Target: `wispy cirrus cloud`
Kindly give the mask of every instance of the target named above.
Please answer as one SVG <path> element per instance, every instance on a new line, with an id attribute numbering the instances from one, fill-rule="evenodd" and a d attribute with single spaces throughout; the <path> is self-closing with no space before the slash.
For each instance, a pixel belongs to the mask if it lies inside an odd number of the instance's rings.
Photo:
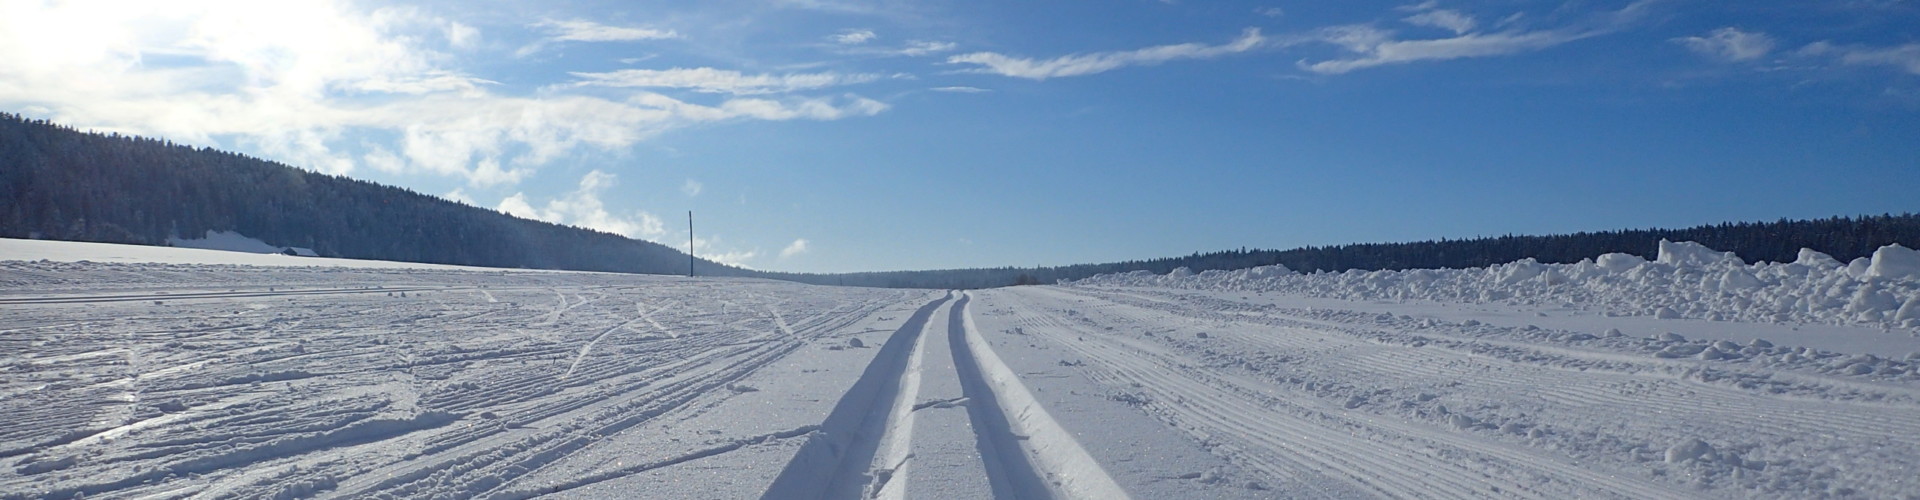
<path id="1" fill-rule="evenodd" d="M 1842 45 L 1823 41 L 1810 44 L 1797 51 L 1796 55 L 1829 58 L 1843 65 L 1858 66 L 1886 66 L 1915 75 L 1920 75 L 1920 43 L 1910 43 L 1894 46 L 1879 47 L 1860 45 Z"/>
<path id="2" fill-rule="evenodd" d="M 575 72 L 570 74 L 580 79 L 574 86 L 689 89 L 697 92 L 741 95 L 782 93 L 872 82 L 883 77 L 876 74 L 845 74 L 833 72 L 784 74 L 747 74 L 737 71 L 704 67 L 700 68 L 675 68 L 663 70 L 645 69 L 632 69 L 609 72 Z"/>
<path id="3" fill-rule="evenodd" d="M 951 64 L 970 64 L 979 66 L 965 71 L 1037 80 L 1094 74 L 1130 66 L 1155 65 L 1182 59 L 1207 59 L 1249 51 L 1262 45 L 1266 40 L 1257 28 L 1248 28 L 1234 41 L 1218 45 L 1190 43 L 1157 46 L 1128 51 L 1076 54 L 1047 59 L 1017 57 L 993 52 L 978 52 L 952 56 L 946 61 Z"/>
<path id="4" fill-rule="evenodd" d="M 1675 38 L 1671 40 L 1699 54 L 1728 61 L 1749 61 L 1765 56 L 1773 50 L 1775 43 L 1772 38 L 1764 33 L 1743 31 L 1733 27 L 1724 27 L 1700 36 Z"/>
<path id="5" fill-rule="evenodd" d="M 1352 53 L 1353 57 L 1315 62 L 1299 62 L 1302 69 L 1321 74 L 1342 74 L 1365 68 L 1396 64 L 1506 55 L 1539 50 L 1583 38 L 1588 35 L 1558 31 L 1508 32 L 1488 34 L 1471 33 L 1449 38 L 1408 40 L 1396 39 L 1394 32 L 1365 26 L 1345 26 L 1324 29 L 1319 32 L 1320 41 L 1337 45 Z"/>
<path id="6" fill-rule="evenodd" d="M 1425 26 L 1446 29 L 1452 31 L 1456 34 L 1464 34 L 1474 30 L 1477 24 L 1473 17 L 1457 11 L 1445 9 L 1432 9 L 1402 19 L 1403 21 L 1416 26 Z"/>
<path id="7" fill-rule="evenodd" d="M 837 44 L 846 45 L 856 45 L 863 44 L 877 38 L 877 34 L 871 30 L 861 29 L 848 29 L 827 37 L 829 41 Z"/>
<path id="8" fill-rule="evenodd" d="M 554 44 L 564 42 L 629 42 L 655 40 L 677 39 L 682 37 L 675 30 L 607 25 L 583 19 L 560 20 L 546 19 L 528 26 L 547 35 L 539 40 L 521 47 L 513 53 L 515 57 L 527 57 L 541 52 Z"/>
<path id="9" fill-rule="evenodd" d="M 925 56 L 954 50 L 958 47 L 956 43 L 941 41 L 912 40 L 906 46 L 892 51 L 894 54 L 914 57 Z"/>
<path id="10" fill-rule="evenodd" d="M 676 31 L 650 28 L 606 25 L 583 19 L 563 20 L 553 20 L 549 19 L 531 25 L 548 33 L 551 40 L 560 41 L 601 42 L 614 42 L 671 39 L 682 38 Z"/>
<path id="11" fill-rule="evenodd" d="M 1342 74 L 1362 69 L 1389 65 L 1511 55 L 1537 51 L 1579 40 L 1615 32 L 1638 20 L 1656 0 L 1638 0 L 1618 10 L 1599 13 L 1572 25 L 1557 28 L 1528 30 L 1514 26 L 1522 16 L 1512 15 L 1495 24 L 1505 29 L 1492 33 L 1477 31 L 1479 24 L 1472 16 L 1456 11 L 1438 8 L 1438 2 L 1429 1 L 1396 9 L 1415 13 L 1400 20 L 1414 26 L 1442 28 L 1454 32 L 1455 36 L 1446 38 L 1402 39 L 1398 32 L 1366 24 L 1346 25 L 1323 28 L 1294 43 L 1318 42 L 1336 45 L 1350 54 L 1346 57 L 1311 62 L 1303 60 L 1297 64 L 1303 69 L 1318 74 Z"/>

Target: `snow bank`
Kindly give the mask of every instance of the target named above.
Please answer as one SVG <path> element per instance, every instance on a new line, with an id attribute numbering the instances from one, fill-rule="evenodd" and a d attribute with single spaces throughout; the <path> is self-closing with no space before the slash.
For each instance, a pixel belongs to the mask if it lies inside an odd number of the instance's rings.
<path id="1" fill-rule="evenodd" d="M 1872 256 L 1866 275 L 1870 277 L 1890 279 L 1920 280 L 1920 252 L 1906 248 L 1896 243 L 1878 249 Z"/>
<path id="2" fill-rule="evenodd" d="M 1166 275 L 1159 275 L 1143 270 L 1120 274 L 1104 274 L 1078 281 L 1062 280 L 1061 284 L 1100 284 L 1104 281 L 1122 282 L 1136 286 L 1161 286 L 1195 288 L 1240 288 L 1256 282 L 1297 275 L 1294 271 L 1281 264 L 1230 271 L 1211 270 L 1196 274 L 1186 267 L 1178 267 Z"/>
<path id="3" fill-rule="evenodd" d="M 1079 286 L 1146 286 L 1206 290 L 1270 291 L 1351 300 L 1427 300 L 1458 303 L 1493 303 L 1597 309 L 1607 314 L 1756 322 L 1860 325 L 1920 330 L 1920 252 L 1895 244 L 1846 265 L 1823 253 L 1804 248 L 1793 263 L 1746 263 L 1731 252 L 1721 252 L 1694 242 L 1661 242 L 1655 260 L 1614 252 L 1571 264 L 1542 264 L 1530 258 L 1484 268 L 1297 274 L 1280 265 L 1242 270 L 1160 275 L 1143 272 L 1101 275 L 1064 284 Z"/>

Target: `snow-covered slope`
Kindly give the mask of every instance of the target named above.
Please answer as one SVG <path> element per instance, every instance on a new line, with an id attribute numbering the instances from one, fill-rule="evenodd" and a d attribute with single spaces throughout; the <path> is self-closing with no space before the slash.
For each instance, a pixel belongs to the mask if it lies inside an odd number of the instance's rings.
<path id="1" fill-rule="evenodd" d="M 279 253 L 281 249 L 232 233 L 209 233 L 220 237 L 201 240 L 176 240 L 187 245 L 171 247 L 0 238 L 0 261 L 105 262 L 119 262 L 149 264 L 180 264 L 354 268 L 375 269 L 445 269 L 496 270 L 489 268 L 403 262 L 290 256 Z"/>
<path id="2" fill-rule="evenodd" d="M 1902 305 L 1911 295 L 1910 254 L 1891 248 L 1851 269 L 1807 253 L 1798 263 L 1746 265 L 1695 245 L 1669 244 L 1654 263 L 1617 255 L 1562 267 L 1523 263 L 1469 270 L 1297 275 L 1277 267 L 1227 273 L 1105 276 L 1066 286 L 960 292 L 823 287 L 759 280 L 457 269 L 235 253 L 0 240 L 0 469 L 0 498 L 1303 498 L 1913 498 L 1920 495 L 1910 467 L 1920 459 L 1920 377 L 1917 338 L 1879 293 Z M 253 257 L 301 265 L 234 265 Z M 1787 300 L 1789 311 L 1754 312 Z"/>

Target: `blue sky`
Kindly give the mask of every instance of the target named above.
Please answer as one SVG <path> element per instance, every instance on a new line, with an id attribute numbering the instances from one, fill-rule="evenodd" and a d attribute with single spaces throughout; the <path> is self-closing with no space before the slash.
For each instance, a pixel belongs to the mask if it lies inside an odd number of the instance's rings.
<path id="1" fill-rule="evenodd" d="M 761 269 L 813 272 L 1071 264 L 1182 255 L 1197 251 L 1541 233 L 1911 211 L 1920 204 L 1920 4 L 1913 1 L 1481 1 L 1433 2 L 967 1 L 454 2 L 32 1 L 0 3 L 0 108 L 85 128 L 160 136 L 399 186 L 520 215 L 685 246 L 685 211 L 698 212 L 701 255 Z"/>

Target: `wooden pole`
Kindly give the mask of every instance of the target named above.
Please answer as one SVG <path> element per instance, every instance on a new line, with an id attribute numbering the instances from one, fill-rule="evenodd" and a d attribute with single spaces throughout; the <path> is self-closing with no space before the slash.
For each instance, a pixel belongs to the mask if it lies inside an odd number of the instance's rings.
<path id="1" fill-rule="evenodd" d="M 689 211 L 688 215 L 689 233 L 689 270 L 688 277 L 695 277 L 695 272 L 694 268 L 696 260 L 695 253 L 694 239 L 693 212 Z"/>

